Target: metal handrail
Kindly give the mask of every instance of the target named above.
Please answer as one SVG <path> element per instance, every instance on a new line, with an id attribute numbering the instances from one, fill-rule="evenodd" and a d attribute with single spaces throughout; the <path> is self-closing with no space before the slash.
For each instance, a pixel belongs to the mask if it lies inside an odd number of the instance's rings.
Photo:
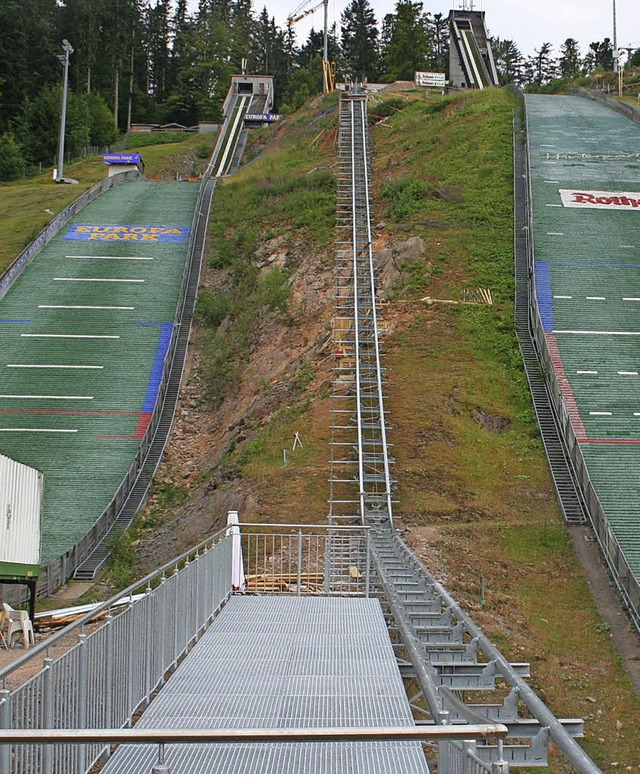
<path id="1" fill-rule="evenodd" d="M 356 163 L 354 135 L 354 124 L 353 101 L 350 105 L 351 137 L 351 204 L 353 264 L 354 310 L 355 373 L 358 452 L 358 495 L 360 506 L 360 517 L 363 524 L 365 520 L 365 495 L 363 458 L 362 409 L 360 385 L 360 371 L 361 363 L 360 359 L 359 312 L 358 300 L 359 296 L 358 269 L 357 260 L 357 220 L 355 191 L 356 187 L 355 171 Z"/>
<path id="2" fill-rule="evenodd" d="M 382 371 L 376 303 L 374 258 L 373 253 L 370 208 L 368 160 L 368 148 L 363 147 L 365 187 L 367 240 L 368 251 L 372 309 L 371 314 L 373 322 L 376 366 L 376 374 L 378 401 L 379 408 L 383 462 L 385 481 L 385 491 L 389 523 L 393 523 L 391 480 L 384 411 L 384 405 L 382 379 Z M 363 143 L 367 140 L 367 113 L 363 105 L 361 115 Z"/>
<path id="3" fill-rule="evenodd" d="M 444 606 L 449 609 L 454 617 L 462 623 L 468 635 L 477 641 L 480 648 L 495 665 L 498 671 L 512 687 L 517 688 L 519 697 L 538 720 L 542 726 L 549 728 L 550 736 L 558 748 L 575 767 L 580 774 L 601 774 L 601 770 L 569 734 L 562 724 L 528 684 L 511 666 L 497 648 L 465 612 L 446 589 L 427 570 L 415 554 L 396 533 L 395 539 L 416 569 L 425 577 L 435 594 L 441 598 Z"/>
<path id="4" fill-rule="evenodd" d="M 474 740 L 506 737 L 509 731 L 506 725 L 498 723 L 487 724 L 415 726 L 365 727 L 279 728 L 201 729 L 151 729 L 147 728 L 115 729 L 48 729 L 0 730 L 0 744 L 77 744 L 100 743 L 114 744 L 223 743 L 297 742 L 438 741 L 457 739 Z"/>
<path id="5" fill-rule="evenodd" d="M 68 625 L 42 642 L 30 649 L 10 664 L 0 670 L 0 686 L 5 687 L 7 678 L 35 657 L 46 655 L 50 648 L 64 637 L 77 630 L 81 631 L 92 619 L 111 608 L 118 602 L 133 595 L 138 589 L 151 587 L 154 581 L 158 580 L 192 556 L 204 549 L 224 539 L 229 529 L 225 527 L 171 561 L 154 571 L 88 612 L 76 621 Z"/>

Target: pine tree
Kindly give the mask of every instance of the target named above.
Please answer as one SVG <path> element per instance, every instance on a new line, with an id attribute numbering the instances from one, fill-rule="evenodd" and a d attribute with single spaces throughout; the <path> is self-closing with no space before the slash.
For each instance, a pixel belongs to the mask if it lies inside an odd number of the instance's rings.
<path id="1" fill-rule="evenodd" d="M 524 78 L 524 60 L 520 51 L 514 41 L 506 39 L 502 40 L 495 38 L 492 42 L 492 51 L 501 86 L 511 83 L 521 83 Z"/>
<path id="2" fill-rule="evenodd" d="M 378 35 L 377 24 L 374 12 L 368 0 L 352 0 L 351 4 L 345 9 L 341 17 L 342 27 L 342 34 L 341 38 L 342 48 L 343 69 L 355 79 L 370 80 L 375 80 L 378 73 Z"/>
<path id="3" fill-rule="evenodd" d="M 541 86 L 552 80 L 556 73 L 556 63 L 551 55 L 552 47 L 551 43 L 546 42 L 541 45 L 539 49 L 534 50 L 534 54 L 527 62 L 528 79 L 537 86 Z"/>
<path id="4" fill-rule="evenodd" d="M 448 18 L 444 17 L 442 13 L 435 13 L 430 23 L 432 31 L 432 52 L 429 64 L 434 71 L 448 73 L 449 46 L 449 27 Z"/>
<path id="5" fill-rule="evenodd" d="M 58 9 L 55 0 L 1 0 L 0 5 L 0 132 L 9 128 L 10 121 L 19 113 L 25 100 L 35 97 L 43 86 L 60 83 L 60 67 L 56 55 L 62 52 L 56 33 Z"/>
<path id="6" fill-rule="evenodd" d="M 558 61 L 559 73 L 560 77 L 564 79 L 571 79 L 576 77 L 580 74 L 582 63 L 578 42 L 572 38 L 567 38 L 561 46 L 561 55 Z"/>
<path id="7" fill-rule="evenodd" d="M 423 2 L 413 2 L 409 0 L 397 0 L 394 14 L 385 16 L 383 35 L 384 47 L 383 53 L 385 68 L 388 74 L 395 79 L 413 80 L 416 70 L 423 70 L 432 54 L 433 47 L 432 32 L 429 27 L 428 16 L 423 13 Z"/>
<path id="8" fill-rule="evenodd" d="M 613 70 L 613 47 L 610 39 L 608 37 L 599 43 L 598 41 L 590 43 L 590 52 L 592 56 L 589 59 L 590 69 L 596 69 Z"/>
<path id="9" fill-rule="evenodd" d="M 159 101 L 164 101 L 167 95 L 171 80 L 170 65 L 170 55 L 171 11 L 170 0 L 158 0 L 157 5 L 146 10 L 145 19 L 145 46 L 147 54 L 147 93 L 151 94 Z"/>

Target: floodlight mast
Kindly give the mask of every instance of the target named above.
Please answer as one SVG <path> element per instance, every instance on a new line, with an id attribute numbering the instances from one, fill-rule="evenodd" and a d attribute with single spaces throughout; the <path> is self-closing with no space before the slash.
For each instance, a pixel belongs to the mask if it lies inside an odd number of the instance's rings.
<path id="1" fill-rule="evenodd" d="M 69 59 L 74 50 L 68 40 L 63 39 L 62 45 L 64 53 L 59 55 L 58 58 L 63 67 L 63 82 L 61 112 L 60 128 L 58 148 L 58 162 L 56 178 L 56 182 L 64 182 L 64 152 L 66 125 L 67 92 L 68 88 L 68 81 Z"/>

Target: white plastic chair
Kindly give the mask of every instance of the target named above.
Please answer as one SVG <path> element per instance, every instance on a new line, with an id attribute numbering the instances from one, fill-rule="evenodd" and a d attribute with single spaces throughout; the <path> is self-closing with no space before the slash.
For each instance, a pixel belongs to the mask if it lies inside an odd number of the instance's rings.
<path id="1" fill-rule="evenodd" d="M 3 603 L 7 628 L 6 640 L 9 647 L 13 647 L 13 636 L 22 634 L 24 647 L 27 648 L 31 645 L 35 644 L 35 637 L 32 623 L 27 612 L 22 610 L 16 610 L 10 607 L 7 603 Z"/>

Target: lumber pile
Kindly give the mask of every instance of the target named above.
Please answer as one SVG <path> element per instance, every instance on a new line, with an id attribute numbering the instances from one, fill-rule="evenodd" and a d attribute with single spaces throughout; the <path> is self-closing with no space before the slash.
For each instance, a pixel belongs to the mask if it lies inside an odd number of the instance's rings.
<path id="1" fill-rule="evenodd" d="M 312 572 L 299 574 L 295 573 L 275 574 L 267 573 L 247 575 L 245 581 L 247 593 L 296 593 L 298 584 L 300 581 L 300 592 L 307 594 L 324 594 L 324 574 L 320 572 Z"/>

